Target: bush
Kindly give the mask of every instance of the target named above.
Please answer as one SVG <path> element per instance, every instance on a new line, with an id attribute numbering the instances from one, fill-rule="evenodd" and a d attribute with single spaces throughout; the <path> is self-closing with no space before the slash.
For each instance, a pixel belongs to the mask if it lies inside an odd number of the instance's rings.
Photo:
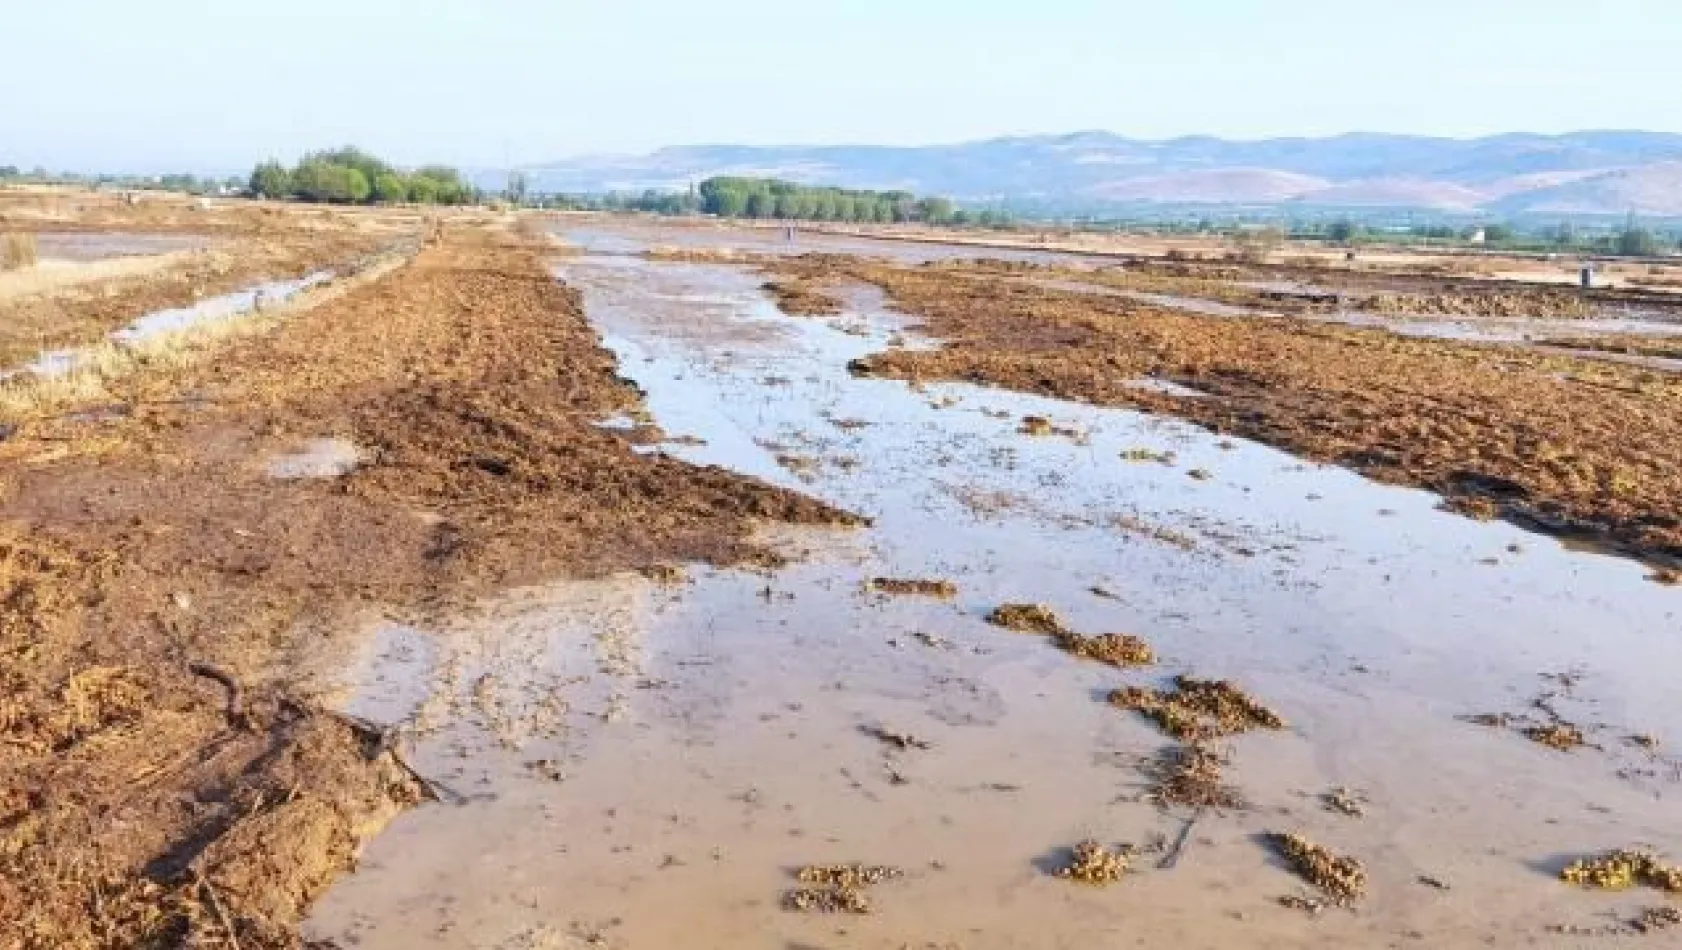
<path id="1" fill-rule="evenodd" d="M 410 191 L 408 183 L 399 175 L 388 171 L 374 179 L 372 188 L 374 201 L 385 203 L 402 203 L 408 200 Z"/>
<path id="2" fill-rule="evenodd" d="M 253 194 L 268 199 L 281 199 L 292 193 L 292 175 L 277 161 L 270 160 L 257 166 L 252 173 L 248 187 Z"/>
<path id="3" fill-rule="evenodd" d="M 0 271 L 9 271 L 20 270 L 34 266 L 38 259 L 38 248 L 35 236 L 27 233 L 7 233 L 0 241 Z"/>
<path id="4" fill-rule="evenodd" d="M 248 187 L 252 193 L 269 198 L 294 197 L 304 201 L 349 204 L 365 203 L 371 199 L 387 203 L 404 202 L 462 204 L 478 200 L 478 193 L 455 169 L 442 166 L 427 166 L 407 176 L 372 155 L 350 147 L 308 154 L 291 172 L 272 160 L 259 165 L 252 171 Z"/>
<path id="5" fill-rule="evenodd" d="M 361 203 L 369 197 L 371 189 L 368 179 L 359 169 L 313 160 L 309 160 L 299 165 L 292 175 L 292 190 L 296 196 L 306 201 L 347 204 Z"/>

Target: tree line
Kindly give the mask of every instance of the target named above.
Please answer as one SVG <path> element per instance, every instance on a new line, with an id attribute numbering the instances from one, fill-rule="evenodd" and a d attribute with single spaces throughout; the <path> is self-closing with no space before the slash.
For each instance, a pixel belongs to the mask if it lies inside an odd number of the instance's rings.
<path id="1" fill-rule="evenodd" d="M 405 173 L 369 153 L 350 147 L 307 154 L 290 170 L 275 159 L 258 164 L 250 176 L 248 190 L 255 196 L 272 199 L 294 198 L 302 201 L 337 204 L 406 203 L 453 205 L 477 203 L 480 197 L 477 189 L 462 178 L 458 170 L 445 166 L 425 166 Z"/>
<path id="2" fill-rule="evenodd" d="M 698 203 L 700 212 L 727 218 L 738 218 L 857 222 L 899 222 L 918 221 L 937 224 L 951 223 L 957 210 L 951 201 L 942 197 L 919 198 L 907 191 L 880 191 L 807 186 L 775 179 L 725 176 L 703 180 L 698 189 Z"/>

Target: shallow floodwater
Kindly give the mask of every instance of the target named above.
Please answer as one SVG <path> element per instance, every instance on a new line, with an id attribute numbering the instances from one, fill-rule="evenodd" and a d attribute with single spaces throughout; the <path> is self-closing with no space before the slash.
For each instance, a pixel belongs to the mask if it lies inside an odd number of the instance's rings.
<path id="1" fill-rule="evenodd" d="M 120 257 L 152 255 L 205 248 L 211 243 L 210 238 L 194 235 L 127 233 L 69 233 L 47 232 L 37 235 L 38 254 L 42 259 L 76 261 L 92 261 Z"/>
<path id="2" fill-rule="evenodd" d="M 789 485 L 872 517 L 869 529 L 779 531 L 767 536 L 796 562 L 774 573 L 694 567 L 677 583 L 625 577 L 519 592 L 446 631 L 383 628 L 347 678 L 347 711 L 407 728 L 409 760 L 440 786 L 441 800 L 402 816 L 316 908 L 309 935 L 363 948 L 902 948 L 1581 946 L 1549 926 L 1604 927 L 1663 897 L 1578 893 L 1554 879 L 1566 857 L 1643 842 L 1682 858 L 1678 763 L 1625 742 L 1631 734 L 1682 735 L 1680 593 L 1645 581 L 1642 567 L 1437 511 L 1437 499 L 1160 418 L 959 385 L 926 386 L 850 377 L 846 361 L 904 340 L 903 322 L 863 291 L 833 320 L 783 317 L 745 269 L 587 254 L 560 268 L 672 440 L 663 451 Z M 1233 739 L 1230 778 L 1253 803 L 1246 811 L 1192 814 L 1149 804 L 1139 766 L 1168 742 L 1136 716 L 1106 706 L 1106 691 L 1183 672 L 1234 679 L 1289 720 L 1289 730 Z M 1267 831 L 1296 831 L 1367 864 L 1371 896 L 1357 908 L 1310 916 L 1277 902 L 1308 891 L 1256 839 Z M 1140 634 L 1161 654 L 1159 668 L 1122 672 L 1063 655 L 1041 638 L 991 628 L 981 617 L 1007 601 L 1046 602 L 1079 631 Z M 780 905 L 795 866 L 853 861 L 902 867 L 905 876 L 872 889 L 872 916 L 800 915 Z M 1087 837 L 1110 843 L 1185 842 L 1169 868 L 1149 853 L 1123 882 L 1100 890 L 1049 875 L 1062 850 Z M 1597 747 L 1564 754 L 1458 716 L 1526 712 L 1546 695 Z M 879 596 L 864 588 L 873 576 L 952 580 L 955 600 Z M 1361 819 L 1325 811 L 1318 797 L 1341 785 L 1367 801 Z M 1021 434 L 1025 415 L 1046 416 L 1062 435 Z M 905 734 L 928 747 L 886 745 L 872 730 Z"/>
<path id="3" fill-rule="evenodd" d="M 299 294 L 335 277 L 332 271 L 320 271 L 292 280 L 264 282 L 244 290 L 207 298 L 185 307 L 160 310 L 142 316 L 110 335 L 111 340 L 120 344 L 136 344 L 151 338 L 242 316 L 265 308 L 286 303 Z M 71 372 L 83 366 L 91 355 L 86 349 L 46 350 L 32 362 L 0 374 L 0 379 L 26 371 L 39 376 L 56 376 Z"/>

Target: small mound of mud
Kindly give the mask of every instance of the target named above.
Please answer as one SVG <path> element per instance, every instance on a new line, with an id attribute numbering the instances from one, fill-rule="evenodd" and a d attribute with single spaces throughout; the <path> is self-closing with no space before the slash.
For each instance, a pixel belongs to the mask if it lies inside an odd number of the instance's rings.
<path id="1" fill-rule="evenodd" d="M 1064 629 L 1053 636 L 1053 642 L 1061 649 L 1075 656 L 1100 662 L 1120 668 L 1152 665 L 1156 659 L 1154 651 L 1144 640 L 1136 636 L 1121 634 L 1106 634 L 1090 637 Z"/>
<path id="2" fill-rule="evenodd" d="M 1357 303 L 1356 309 L 1385 314 L 1509 318 L 1545 318 L 1566 319 L 1591 317 L 1596 312 L 1593 303 L 1571 292 L 1536 292 L 1397 294 L 1378 294 Z"/>
<path id="3" fill-rule="evenodd" d="M 1296 834 L 1285 833 L 1268 835 L 1269 842 L 1294 872 L 1341 905 L 1349 905 L 1363 897 L 1366 890 L 1366 873 L 1363 865 L 1356 859 L 1339 855 Z"/>
<path id="4" fill-rule="evenodd" d="M 1041 604 L 1012 603 L 999 606 L 986 617 L 986 622 L 1018 632 L 1054 636 L 1066 630 L 1057 614 L 1050 608 Z"/>
<path id="5" fill-rule="evenodd" d="M 1076 845 L 1072 850 L 1072 859 L 1070 863 L 1056 872 L 1058 877 L 1093 886 L 1102 887 L 1118 881 L 1130 870 L 1131 850 L 1127 848 L 1108 849 L 1091 839 Z"/>
<path id="6" fill-rule="evenodd" d="M 1621 891 L 1638 886 L 1646 886 L 1672 893 L 1682 893 L 1682 867 L 1666 864 L 1650 851 L 1638 850 L 1620 850 L 1574 862 L 1561 872 L 1561 880 L 1589 889 Z"/>
<path id="7" fill-rule="evenodd" d="M 1182 675 L 1175 678 L 1173 691 L 1156 690 L 1140 687 L 1129 687 L 1111 692 L 1108 702 L 1117 708 L 1134 710 L 1152 720 L 1165 732 L 1183 741 L 1193 742 L 1248 732 L 1257 729 L 1277 730 L 1285 727 L 1285 720 L 1275 712 L 1251 698 L 1232 682 L 1224 680 L 1204 680 Z"/>
<path id="8" fill-rule="evenodd" d="M 880 882 L 900 877 L 904 874 L 899 868 L 852 864 L 808 866 L 795 871 L 795 876 L 804 886 L 784 892 L 784 907 L 792 911 L 826 913 L 870 914 L 873 910 L 866 891 Z"/>
<path id="9" fill-rule="evenodd" d="M 784 277 L 763 283 L 762 289 L 773 297 L 779 309 L 788 315 L 805 316 L 830 316 L 842 313 L 842 305 L 822 281 L 800 277 Z"/>
<path id="10" fill-rule="evenodd" d="M 868 586 L 870 591 L 899 596 L 923 596 L 949 600 L 955 598 L 958 592 L 957 585 L 950 580 L 940 579 L 902 579 L 878 577 L 869 581 Z"/>
<path id="11" fill-rule="evenodd" d="M 1118 667 L 1150 665 L 1155 662 L 1154 652 L 1144 640 L 1133 635 L 1117 634 L 1085 636 L 1067 628 L 1055 612 L 1044 604 L 1003 604 L 987 615 L 986 622 L 1018 632 L 1048 636 L 1058 648 L 1072 655 Z"/>
<path id="12" fill-rule="evenodd" d="M 1237 810 L 1247 807 L 1247 801 L 1239 790 L 1224 783 L 1222 771 L 1227 762 L 1223 756 L 1205 745 L 1195 744 L 1168 746 L 1145 766 L 1145 772 L 1154 783 L 1148 797 L 1160 806 L 1181 806 L 1199 809 Z"/>
<path id="13" fill-rule="evenodd" d="M 1530 726 L 1522 731 L 1525 736 L 1535 742 L 1560 751 L 1572 751 L 1587 744 L 1582 730 L 1576 726 L 1563 723 Z"/>

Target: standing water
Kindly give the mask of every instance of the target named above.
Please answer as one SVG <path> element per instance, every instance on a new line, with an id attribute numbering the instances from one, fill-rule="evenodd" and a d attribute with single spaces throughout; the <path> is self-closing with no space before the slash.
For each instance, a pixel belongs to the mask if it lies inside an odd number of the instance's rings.
<path id="1" fill-rule="evenodd" d="M 385 628 L 369 645 L 350 682 L 347 712 L 407 727 L 413 764 L 443 789 L 443 800 L 401 817 L 318 906 L 309 933 L 354 947 L 891 948 L 1577 946 L 1549 926 L 1596 925 L 1643 902 L 1576 892 L 1555 880 L 1564 857 L 1642 842 L 1680 853 L 1675 763 L 1625 742 L 1627 735 L 1682 733 L 1676 593 L 1646 582 L 1639 566 L 1437 511 L 1437 500 L 1166 419 L 960 385 L 925 386 L 850 377 L 847 361 L 917 337 L 865 287 L 831 320 L 781 315 L 747 269 L 592 253 L 561 269 L 672 442 L 663 451 L 784 484 L 872 517 L 870 529 L 778 531 L 767 536 L 796 561 L 775 573 L 693 567 L 678 584 L 626 576 L 511 594 L 456 631 Z M 1158 807 L 1142 769 L 1170 740 L 1104 695 L 1182 672 L 1233 679 L 1288 720 L 1288 729 L 1232 739 L 1227 776 L 1249 807 L 1196 811 Z M 1258 839 L 1267 832 L 1298 832 L 1365 863 L 1370 896 L 1356 908 L 1311 916 L 1279 899 L 1313 896 Z M 1123 672 L 1060 653 L 1044 638 L 994 628 L 982 618 L 1003 602 L 1046 603 L 1081 633 L 1135 633 L 1156 648 L 1158 667 Z M 898 867 L 904 874 L 870 889 L 871 915 L 804 914 L 783 906 L 795 867 L 853 862 Z M 1563 753 L 1461 717 L 1524 712 L 1539 698 L 1583 726 L 1596 747 Z M 1056 877 L 1067 847 L 1085 839 L 1138 846 L 1133 873 L 1101 890 Z M 951 581 L 955 598 L 891 597 L 867 589 L 872 577 Z M 1326 810 L 1321 796 L 1341 787 L 1363 816 Z M 1049 419 L 1051 436 L 1024 434 L 1026 416 Z"/>

